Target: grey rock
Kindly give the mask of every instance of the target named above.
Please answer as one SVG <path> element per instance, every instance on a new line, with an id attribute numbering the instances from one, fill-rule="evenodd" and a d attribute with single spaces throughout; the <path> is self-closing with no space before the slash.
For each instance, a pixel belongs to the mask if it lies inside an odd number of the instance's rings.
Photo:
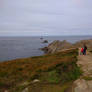
<path id="1" fill-rule="evenodd" d="M 73 45 L 65 40 L 63 41 L 55 40 L 57 41 L 54 41 L 46 47 L 45 48 L 47 49 L 44 49 L 48 52 L 46 53 L 54 53 L 59 51 L 62 50 L 70 48 L 74 47 L 73 46 Z"/>
<path id="2" fill-rule="evenodd" d="M 41 81 L 37 79 L 35 79 L 35 81 L 34 79 L 32 83 L 36 83 Z"/>
<path id="3" fill-rule="evenodd" d="M 48 40 L 44 40 L 42 43 L 48 43 Z"/>
<path id="4" fill-rule="evenodd" d="M 28 92 L 28 88 L 26 88 L 21 92 Z"/>
<path id="5" fill-rule="evenodd" d="M 86 44 L 89 49 L 90 47 L 91 52 L 92 50 L 91 46 L 92 48 L 92 39 L 88 40 L 82 40 L 73 44 L 70 43 L 65 40 L 63 41 L 56 40 L 49 44 L 47 47 L 41 49 L 47 53 L 53 53 L 63 50 L 72 48 L 76 48 L 83 47 L 84 44 Z"/>

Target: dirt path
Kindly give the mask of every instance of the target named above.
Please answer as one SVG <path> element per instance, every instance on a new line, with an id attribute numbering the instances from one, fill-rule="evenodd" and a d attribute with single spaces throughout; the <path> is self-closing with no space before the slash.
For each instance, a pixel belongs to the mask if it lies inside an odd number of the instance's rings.
<path id="1" fill-rule="evenodd" d="M 88 52 L 87 51 L 87 55 L 86 56 L 82 55 L 80 55 L 80 48 L 79 50 L 78 63 L 77 61 L 78 66 L 80 66 L 83 72 L 83 75 L 79 78 L 81 79 L 76 80 L 74 83 L 74 85 L 73 92 L 92 92 L 92 54 Z"/>
<path id="2" fill-rule="evenodd" d="M 87 55 L 83 56 L 85 55 L 79 55 L 78 58 L 78 63 L 76 63 L 80 66 L 84 73 L 82 74 L 85 76 L 87 76 L 92 77 L 92 54 L 88 52 L 87 51 Z"/>

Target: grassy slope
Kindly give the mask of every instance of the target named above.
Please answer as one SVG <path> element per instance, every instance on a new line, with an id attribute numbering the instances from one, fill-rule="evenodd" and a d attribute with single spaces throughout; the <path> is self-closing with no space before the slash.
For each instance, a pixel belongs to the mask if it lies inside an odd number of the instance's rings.
<path id="1" fill-rule="evenodd" d="M 78 50 L 76 49 L 72 50 L 69 50 L 64 52 L 59 52 L 54 54 L 50 54 L 41 56 L 28 58 L 22 59 L 18 59 L 1 63 L 0 64 L 0 91 L 5 90 L 3 89 L 8 89 L 12 91 L 10 92 L 21 92 L 20 90 L 24 88 L 24 86 L 18 86 L 24 83 L 25 82 L 29 82 L 30 84 L 32 80 L 35 79 L 39 79 L 41 80 L 41 84 L 37 84 L 38 88 L 37 90 L 41 88 L 38 86 L 41 85 L 40 86 L 46 84 L 44 85 L 48 84 L 47 87 L 48 85 L 52 86 L 52 84 L 56 84 L 55 85 L 59 84 L 63 84 L 67 82 L 69 82 L 76 79 L 80 76 L 80 71 L 76 64 L 78 52 Z M 32 86 L 30 87 L 29 85 L 30 92 L 37 92 L 33 90 Z M 43 90 L 44 91 L 40 90 L 42 91 L 38 91 L 40 92 L 47 92 Z M 65 87 L 61 90 L 63 90 L 66 86 L 63 86 Z M 63 92 L 65 91 L 60 91 Z M 54 92 L 53 90 L 52 92 Z"/>

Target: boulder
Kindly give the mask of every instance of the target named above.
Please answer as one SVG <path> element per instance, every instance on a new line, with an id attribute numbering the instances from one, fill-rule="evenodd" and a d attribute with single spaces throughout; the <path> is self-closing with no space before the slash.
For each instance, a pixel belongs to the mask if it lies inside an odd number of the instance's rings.
<path id="1" fill-rule="evenodd" d="M 48 40 L 44 40 L 42 43 L 48 43 Z"/>

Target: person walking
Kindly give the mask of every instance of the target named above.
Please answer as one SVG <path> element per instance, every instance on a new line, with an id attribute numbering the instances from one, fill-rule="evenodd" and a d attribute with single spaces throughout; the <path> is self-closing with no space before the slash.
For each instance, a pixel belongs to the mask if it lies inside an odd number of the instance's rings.
<path id="1" fill-rule="evenodd" d="M 87 47 L 88 46 L 84 45 L 83 55 L 86 55 Z"/>
<path id="2" fill-rule="evenodd" d="M 83 55 L 84 48 L 82 46 L 81 50 L 80 55 Z"/>

